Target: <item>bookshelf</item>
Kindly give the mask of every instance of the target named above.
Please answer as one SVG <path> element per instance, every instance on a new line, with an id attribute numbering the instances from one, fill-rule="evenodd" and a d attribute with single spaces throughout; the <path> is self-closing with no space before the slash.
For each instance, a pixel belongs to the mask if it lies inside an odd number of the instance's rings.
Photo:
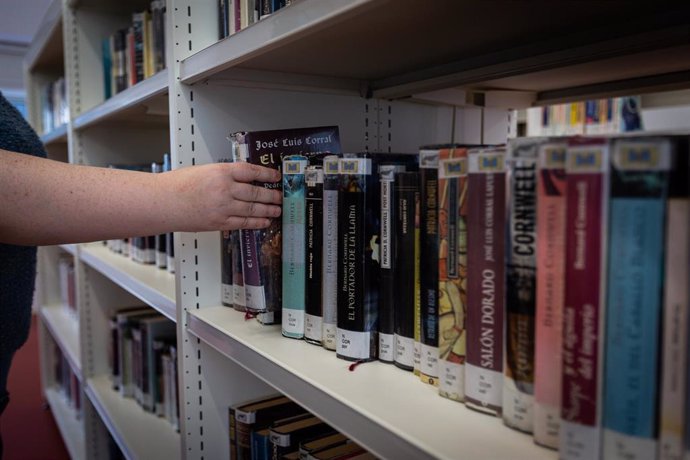
<path id="1" fill-rule="evenodd" d="M 539 2 L 537 8 L 511 1 L 482 2 L 409 0 L 403 7 L 392 0 L 301 0 L 221 41 L 217 39 L 218 10 L 215 1 L 167 0 L 167 69 L 105 100 L 100 52 L 102 38 L 131 21 L 131 13 L 148 5 L 146 1 L 54 1 L 27 58 L 26 71 L 32 123 L 40 128 L 37 87 L 49 77 L 65 75 L 71 112 L 68 124 L 42 136 L 52 158 L 88 165 L 160 161 L 164 153 L 171 153 L 174 168 L 215 162 L 229 155 L 229 132 L 333 124 L 339 125 L 345 151 L 417 151 L 420 145 L 444 142 L 503 143 L 515 123 L 510 110 L 555 102 L 687 88 L 690 74 L 690 15 L 687 6 L 634 5 L 618 0 L 585 10 L 578 1 Z M 61 429 L 67 443 L 80 446 L 86 458 L 107 458 L 106 429 L 128 458 L 229 458 L 227 406 L 280 390 L 383 458 L 457 458 L 461 444 L 468 458 L 557 458 L 557 453 L 534 445 L 530 437 L 503 426 L 502 422 L 441 398 L 409 374 L 381 363 L 369 363 L 349 373 L 347 364 L 318 347 L 282 338 L 275 327 L 262 327 L 220 304 L 220 241 L 215 233 L 175 234 L 176 275 L 132 262 L 98 243 L 42 248 L 40 270 L 43 298 L 41 317 L 45 330 L 67 353 L 84 383 L 84 413 L 73 429 Z M 108 317 L 115 309 L 143 303 L 176 321 L 181 409 L 180 432 L 112 390 L 106 372 Z M 57 312 L 56 262 L 61 252 L 75 258 L 79 323 L 67 330 Z M 58 414 L 60 403 L 44 378 L 47 399 Z"/>

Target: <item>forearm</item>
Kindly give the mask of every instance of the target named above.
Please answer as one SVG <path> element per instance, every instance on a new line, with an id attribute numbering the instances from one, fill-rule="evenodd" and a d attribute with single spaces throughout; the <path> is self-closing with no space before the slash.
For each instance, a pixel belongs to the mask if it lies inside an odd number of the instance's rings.
<path id="1" fill-rule="evenodd" d="M 0 150 L 0 241 L 8 243 L 39 245 L 90 241 L 148 234 L 156 234 L 175 229 L 181 225 L 169 187 L 163 187 L 164 178 L 148 173 L 72 165 Z"/>

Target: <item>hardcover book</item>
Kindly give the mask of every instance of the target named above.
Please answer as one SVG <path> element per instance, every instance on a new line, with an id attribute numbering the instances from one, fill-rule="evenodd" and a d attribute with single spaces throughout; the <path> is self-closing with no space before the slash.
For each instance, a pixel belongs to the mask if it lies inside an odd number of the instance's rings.
<path id="1" fill-rule="evenodd" d="M 674 144 L 675 150 L 669 182 L 669 195 L 666 205 L 665 268 L 664 294 L 661 361 L 662 368 L 661 377 L 659 427 L 659 456 L 661 460 L 675 460 L 683 458 L 683 437 L 688 421 L 685 411 L 688 398 L 687 387 L 689 315 L 688 310 L 690 303 L 690 245 L 688 239 L 690 232 L 690 181 L 688 165 L 688 142 L 686 138 L 676 138 Z"/>
<path id="2" fill-rule="evenodd" d="M 298 449 L 301 442 L 312 437 L 332 432 L 333 430 L 330 426 L 316 417 L 311 416 L 309 417 L 300 419 L 289 423 L 271 427 L 270 432 L 270 439 L 273 449 L 273 460 L 280 460 L 282 456 Z"/>
<path id="3" fill-rule="evenodd" d="M 322 320 L 323 314 L 322 310 L 323 240 L 323 169 L 321 164 L 315 164 L 312 160 L 305 171 L 305 177 L 307 194 L 306 199 L 306 262 L 305 337 L 305 341 L 318 345 L 322 345 Z"/>
<path id="4" fill-rule="evenodd" d="M 324 157 L 323 162 L 324 177 L 323 192 L 323 248 L 322 255 L 323 259 L 322 266 L 322 307 L 323 311 L 322 326 L 322 344 L 327 349 L 335 351 L 336 347 L 337 313 L 338 283 L 338 195 L 340 186 L 339 157 L 332 155 Z"/>
<path id="5" fill-rule="evenodd" d="M 508 216 L 506 258 L 506 274 L 505 363 L 503 389 L 503 421 L 508 426 L 529 433 L 533 431 L 534 382 L 535 376 L 535 333 L 537 258 L 536 254 L 537 164 L 539 147 L 545 139 L 512 139 L 509 144 L 508 171 Z"/>
<path id="6" fill-rule="evenodd" d="M 467 171 L 467 149 L 464 147 L 442 148 L 439 153 L 438 182 L 438 235 L 439 242 L 438 263 L 439 282 L 438 289 L 439 357 L 439 395 L 457 401 L 464 401 L 464 369 L 466 357 L 467 269 Z"/>
<path id="7" fill-rule="evenodd" d="M 401 172 L 395 174 L 394 193 L 394 205 L 397 210 L 395 222 L 395 236 L 396 242 L 395 259 L 397 268 L 394 273 L 396 290 L 395 317 L 395 342 L 396 346 L 395 365 L 403 369 L 412 371 L 414 367 L 415 323 L 415 308 L 419 305 L 418 296 L 419 292 L 418 285 L 419 260 L 418 253 L 418 238 L 417 211 L 419 204 L 419 172 Z"/>
<path id="8" fill-rule="evenodd" d="M 368 361 L 377 358 L 377 323 L 379 286 L 378 261 L 378 215 L 376 181 L 373 172 L 372 160 L 367 154 L 355 155 L 349 154 L 340 159 L 341 185 L 338 201 L 338 230 L 339 250 L 337 330 L 336 352 L 338 357 L 349 360 L 357 360 Z"/>
<path id="9" fill-rule="evenodd" d="M 282 308 L 282 289 L 281 268 L 282 240 L 281 219 L 273 219 L 267 229 L 241 231 L 244 284 L 248 310 L 255 313 L 268 312 L 279 312 Z M 267 167 L 281 170 L 282 158 L 289 155 L 303 155 L 309 157 L 326 153 L 340 153 L 338 127 L 317 127 L 267 131 L 239 132 L 230 136 L 241 160 Z M 282 182 L 257 184 L 270 189 L 280 189 Z"/>
<path id="10" fill-rule="evenodd" d="M 467 287 L 468 302 L 466 328 L 467 338 L 465 376 L 465 400 L 468 407 L 491 414 L 500 415 L 502 408 L 503 369 L 503 335 L 505 299 L 505 150 L 501 148 L 470 149 L 468 156 L 468 193 L 470 197 L 468 204 L 468 266 L 472 267 L 468 274 Z"/>
<path id="11" fill-rule="evenodd" d="M 283 269 L 282 278 L 282 334 L 287 337 L 300 339 L 304 337 L 305 317 L 305 287 L 306 283 L 305 264 L 305 231 L 306 195 L 305 170 L 307 166 L 307 158 L 300 155 L 290 155 L 283 158 L 283 194 L 282 233 L 283 237 L 282 254 L 282 265 Z"/>
<path id="12" fill-rule="evenodd" d="M 603 346 L 603 327 L 606 284 L 606 248 L 607 244 L 609 147 L 607 141 L 594 139 L 580 140 L 574 139 L 569 142 L 566 158 L 567 187 L 565 297 L 563 316 L 563 352 L 560 454 L 564 460 L 577 459 L 599 459 L 601 451 L 601 434 Z"/>
<path id="13" fill-rule="evenodd" d="M 406 166 L 397 164 L 381 164 L 378 169 L 380 184 L 380 280 L 379 325 L 379 348 L 378 357 L 382 362 L 391 363 L 395 362 L 395 317 L 396 291 L 400 287 L 395 284 L 396 261 L 395 257 L 396 245 L 394 229 L 394 225 L 397 215 L 397 210 L 393 202 L 393 191 L 396 172 L 403 172 Z"/>
<path id="14" fill-rule="evenodd" d="M 559 440 L 561 395 L 561 360 L 563 307 L 565 292 L 565 252 L 566 186 L 565 163 L 567 142 L 548 142 L 540 146 L 537 185 L 537 257 L 538 262 L 536 300 L 536 324 L 534 416 L 534 438 L 536 443 L 557 449 Z"/>
<path id="15" fill-rule="evenodd" d="M 672 161 L 671 145 L 669 139 L 651 138 L 636 139 L 618 139 L 613 141 L 611 158 L 609 219 L 608 228 L 608 284 L 606 310 L 606 359 L 604 377 L 603 419 L 604 433 L 603 454 L 605 458 L 632 459 L 652 459 L 657 453 L 657 386 L 660 320 L 662 311 L 664 224 L 669 171 Z"/>
<path id="16" fill-rule="evenodd" d="M 420 321 L 421 325 L 420 344 L 420 377 L 423 382 L 434 385 L 438 385 L 439 330 L 438 323 L 438 289 L 439 285 L 438 270 L 438 250 L 439 246 L 438 233 L 438 171 L 439 149 L 422 149 L 419 155 L 420 177 L 421 225 L 420 238 L 420 284 L 421 298 Z"/>
<path id="17" fill-rule="evenodd" d="M 300 458 L 305 458 L 309 455 L 315 452 L 347 443 L 349 440 L 346 436 L 340 433 L 335 432 L 315 439 L 310 440 L 306 440 L 300 444 L 299 448 Z"/>

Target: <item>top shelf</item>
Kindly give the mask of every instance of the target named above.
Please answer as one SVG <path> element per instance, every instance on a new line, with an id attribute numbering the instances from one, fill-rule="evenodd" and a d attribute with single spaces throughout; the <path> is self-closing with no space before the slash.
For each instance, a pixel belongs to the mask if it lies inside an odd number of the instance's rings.
<path id="1" fill-rule="evenodd" d="M 615 89 L 628 92 L 669 86 L 686 87 L 690 70 L 690 9 L 686 5 L 670 7 L 658 4 L 633 4 L 623 1 L 599 2 L 595 8 L 585 7 L 578 1 L 547 2 L 479 1 L 442 0 L 430 4 L 422 0 L 410 0 L 402 4 L 389 0 L 303 0 L 183 60 L 180 69 L 181 82 L 190 84 L 208 79 L 239 80 L 246 71 L 269 73 L 278 85 L 287 75 L 336 79 L 348 88 L 359 87 L 364 96 L 396 98 L 454 87 L 527 91 L 536 93 L 534 99 L 539 102 L 549 99 L 584 96 L 586 92 L 604 91 L 599 86 L 616 82 Z"/>
<path id="2" fill-rule="evenodd" d="M 25 60 L 25 67 L 30 71 L 51 74 L 64 74 L 63 28 L 61 8 L 62 4 L 62 0 L 53 0 L 50 4 L 35 37 L 26 53 Z"/>

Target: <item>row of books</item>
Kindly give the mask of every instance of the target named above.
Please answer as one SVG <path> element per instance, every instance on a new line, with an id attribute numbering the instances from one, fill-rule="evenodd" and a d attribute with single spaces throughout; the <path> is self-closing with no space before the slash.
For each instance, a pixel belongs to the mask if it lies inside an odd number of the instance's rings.
<path id="1" fill-rule="evenodd" d="M 39 100 L 42 125 L 40 130 L 43 134 L 47 134 L 68 122 L 69 118 L 69 107 L 66 89 L 66 82 L 64 76 L 54 81 L 51 81 L 41 88 L 40 100 Z"/>
<path id="2" fill-rule="evenodd" d="M 288 398 L 279 394 L 275 394 L 239 404 L 229 409 L 230 455 L 231 460 L 342 460 L 346 459 L 357 460 L 374 460 L 374 456 L 363 448 Z"/>
<path id="3" fill-rule="evenodd" d="M 81 382 L 70 366 L 68 361 L 56 343 L 51 340 L 53 347 L 53 381 L 59 392 L 66 400 L 68 407 L 72 408 L 75 412 L 77 419 L 81 419 L 82 415 L 82 393 Z"/>
<path id="4" fill-rule="evenodd" d="M 258 21 L 267 17 L 282 8 L 291 4 L 297 0 L 218 0 L 218 31 L 219 39 L 222 39 L 239 31 Z"/>
<path id="5" fill-rule="evenodd" d="M 127 28 L 120 29 L 102 41 L 102 46 L 105 100 L 166 68 L 165 48 L 166 0 L 152 0 L 149 9 L 132 14 L 132 25 Z"/>
<path id="6" fill-rule="evenodd" d="M 169 233 L 159 235 L 125 238 L 105 241 L 106 246 L 112 251 L 123 255 L 138 263 L 154 265 L 162 269 L 174 274 L 174 237 L 173 233 Z M 171 170 L 170 155 L 165 153 L 163 163 L 153 163 L 150 165 L 140 165 L 132 164 L 126 165 L 120 164 L 116 165 L 114 164 L 108 166 L 111 168 L 133 170 L 146 172 L 159 173 Z"/>
<path id="7" fill-rule="evenodd" d="M 421 148 L 418 167 L 405 155 L 324 155 L 339 152 L 337 127 L 234 134 L 234 159 L 283 168 L 283 183 L 262 185 L 284 189 L 283 216 L 266 230 L 229 232 L 224 243 L 223 302 L 256 315 L 264 323 L 281 323 L 284 336 L 305 339 L 335 350 L 340 358 L 362 361 L 378 359 L 418 373 L 424 382 L 437 385 L 442 396 L 502 417 L 507 425 L 532 434 L 539 444 L 560 449 L 562 458 L 654 458 L 658 453 L 682 451 L 687 395 L 688 223 L 688 150 L 686 137 L 626 137 L 620 138 L 518 139 L 505 146 L 436 146 Z"/>
<path id="8" fill-rule="evenodd" d="M 76 300 L 76 293 L 75 272 L 74 259 L 72 255 L 64 254 L 59 257 L 58 264 L 59 289 L 62 306 L 68 311 L 70 315 L 78 319 L 79 318 Z"/>
<path id="9" fill-rule="evenodd" d="M 149 307 L 134 307 L 119 310 L 110 317 L 110 333 L 109 356 L 113 388 L 124 397 L 133 397 L 143 409 L 166 419 L 179 430 L 179 406 L 176 331 L 175 323 Z"/>
<path id="10" fill-rule="evenodd" d="M 553 105 L 541 107 L 535 107 L 527 109 L 527 135 L 531 137 L 544 136 L 599 135 L 643 130 L 642 123 L 639 97 L 621 97 Z"/>

